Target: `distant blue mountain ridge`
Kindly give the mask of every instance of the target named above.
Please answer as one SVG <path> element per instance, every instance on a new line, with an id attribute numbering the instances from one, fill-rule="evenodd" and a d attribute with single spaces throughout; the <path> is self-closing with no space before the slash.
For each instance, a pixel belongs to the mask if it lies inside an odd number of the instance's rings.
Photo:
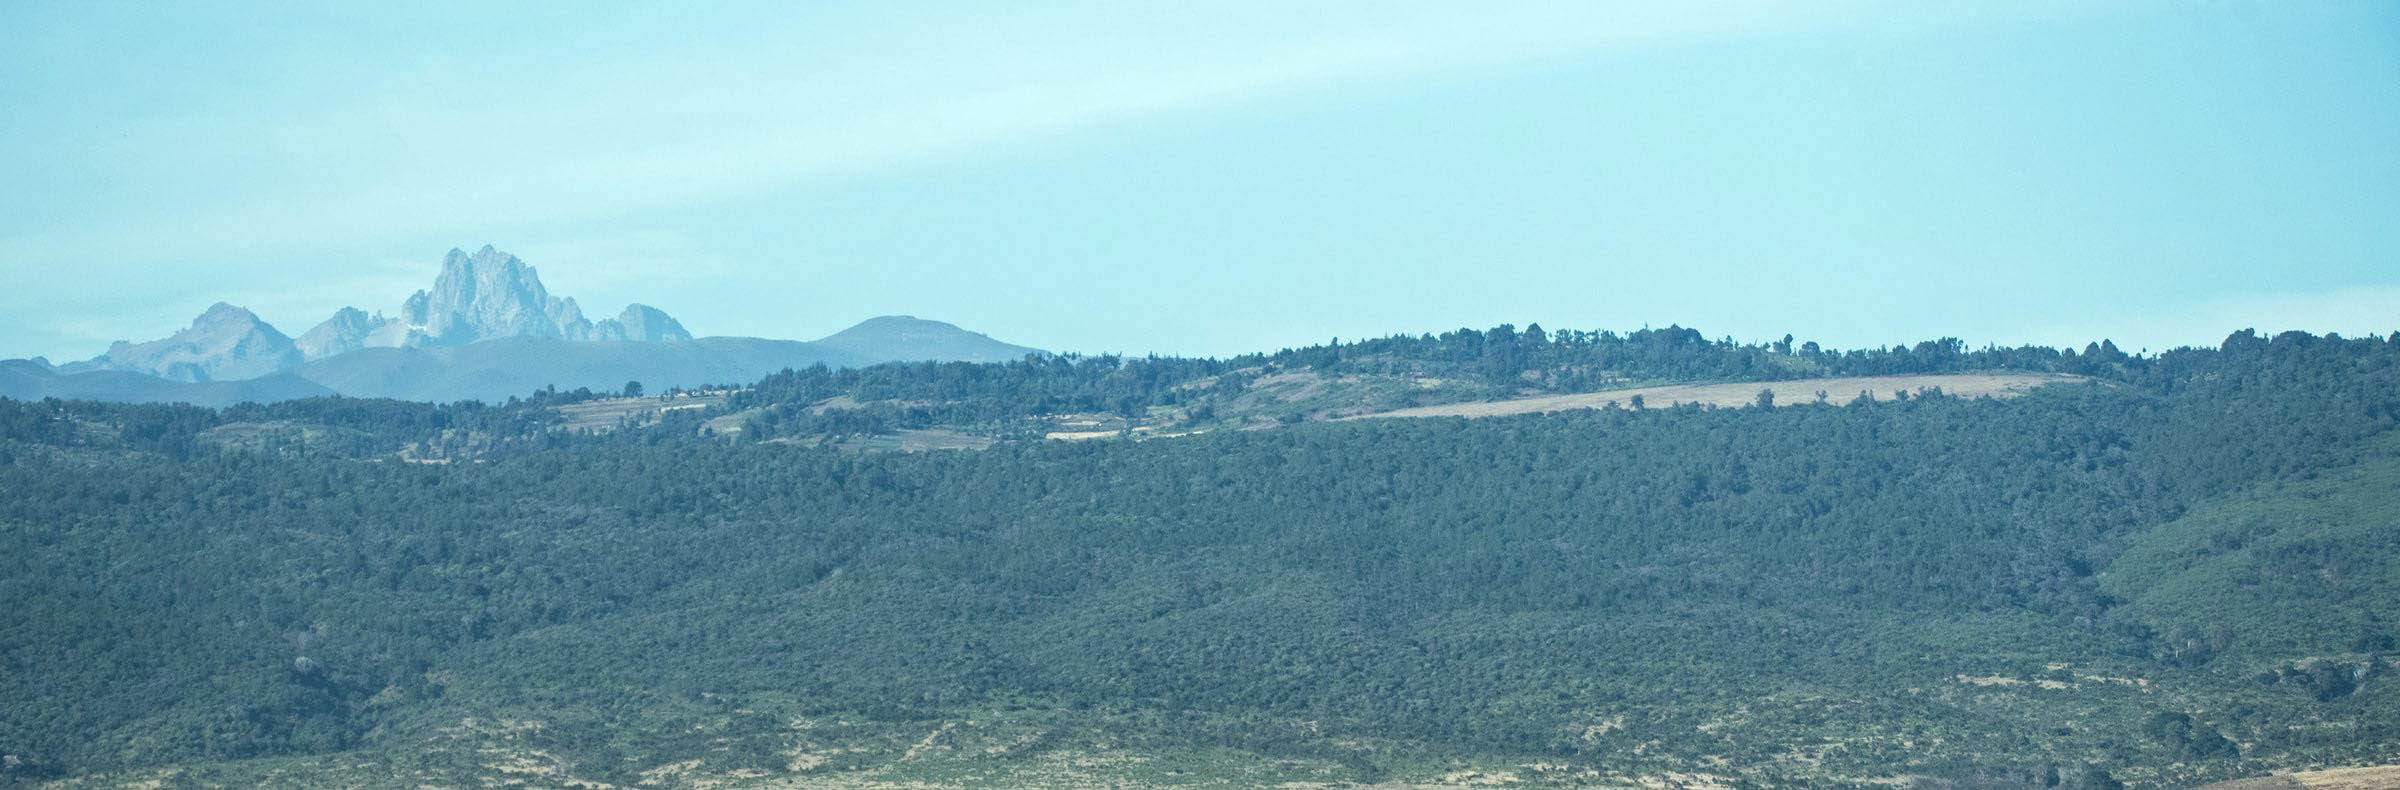
<path id="1" fill-rule="evenodd" d="M 880 316 L 813 342 L 742 337 L 694 337 L 679 321 L 656 307 L 633 303 L 613 318 L 589 321 L 573 298 L 554 297 L 542 286 L 535 268 L 488 245 L 473 254 L 455 248 L 446 255 L 433 288 L 408 295 L 394 315 L 348 307 L 294 339 L 246 309 L 220 301 L 169 338 L 138 343 L 121 341 L 96 358 L 54 366 L 44 358 L 0 361 L 0 397 L 29 400 L 49 397 L 124 402 L 186 402 L 209 407 L 330 395 L 429 401 L 502 400 L 544 388 L 612 390 L 637 380 L 652 390 L 748 382 L 785 368 L 863 366 L 893 361 L 1009 361 L 1046 351 L 1007 343 L 943 322 L 904 316 Z"/>

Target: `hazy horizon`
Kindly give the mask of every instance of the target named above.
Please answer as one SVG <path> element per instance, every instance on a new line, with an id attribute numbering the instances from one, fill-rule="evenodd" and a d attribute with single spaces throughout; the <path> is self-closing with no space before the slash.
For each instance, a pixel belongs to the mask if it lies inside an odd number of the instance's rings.
<path id="1" fill-rule="evenodd" d="M 17 0 L 0 17 L 0 521 L 0 787 L 1741 787 L 2109 790 L 2400 787 L 2400 279 L 2400 0 L 1706 0 L 761 3 L 522 0 L 390 4 Z"/>
<path id="2" fill-rule="evenodd" d="M 1792 334 L 1846 349 L 1956 335 L 1975 345 L 2114 341 L 2129 351 L 2209 344 L 2242 327 L 2384 334 L 2400 327 L 2400 61 L 2400 8 L 2389 4 L 2026 4 L 2000 8 L 1861 2 L 1806 7 L 1737 3 L 1692 10 L 1626 4 L 1342 5 L 1299 14 L 1272 3 L 1179 14 L 1062 2 L 995 15 L 971 5 L 897 15 L 869 5 L 791 10 L 444 6 L 340 10 L 15 4 L 0 10 L 17 46 L 0 53 L 0 143 L 11 150 L 0 208 L 0 357 L 89 358 L 113 341 L 164 338 L 213 301 L 234 302 L 296 336 L 343 306 L 387 310 L 434 278 L 443 251 L 492 244 L 537 266 L 550 289 L 604 315 L 636 300 L 668 310 L 697 334 L 815 339 L 875 315 L 908 313 L 1048 350 L 1221 356 L 1324 341 L 1510 323 L 1621 331 L 1677 324 L 1750 341 Z"/>

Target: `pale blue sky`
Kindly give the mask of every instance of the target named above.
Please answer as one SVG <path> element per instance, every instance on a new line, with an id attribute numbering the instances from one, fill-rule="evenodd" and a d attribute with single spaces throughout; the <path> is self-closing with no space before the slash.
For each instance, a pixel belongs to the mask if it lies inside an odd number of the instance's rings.
<path id="1" fill-rule="evenodd" d="M 601 314 L 638 300 L 669 310 L 697 333 L 814 338 L 874 314 L 911 313 L 1058 350 L 1223 354 L 1342 338 L 1508 323 L 1622 329 L 1679 323 L 1750 340 L 1793 334 L 1847 347 L 1956 335 L 1975 343 L 2116 341 L 2129 348 L 2212 342 L 2241 326 L 2388 333 L 2400 322 L 2400 3 L 1316 3 L 1215 3 L 505 4 L 181 4 L 0 1 L 0 357 L 88 358 L 112 340 L 163 337 L 217 299 L 247 305 L 295 336 L 343 305 L 388 309 L 431 279 L 444 250 L 492 243 L 537 264 L 550 288 Z"/>

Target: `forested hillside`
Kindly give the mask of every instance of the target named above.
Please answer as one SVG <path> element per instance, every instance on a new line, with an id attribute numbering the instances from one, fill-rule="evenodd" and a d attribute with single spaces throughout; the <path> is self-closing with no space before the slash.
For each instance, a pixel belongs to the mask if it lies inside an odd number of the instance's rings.
<path id="1" fill-rule="evenodd" d="M 536 783 L 1266 784 L 1286 781 L 1432 783 L 2169 787 L 2293 768 L 2400 761 L 2400 433 L 2400 339 L 2234 334 L 2219 348 L 2130 356 L 2115 347 L 1965 351 L 1952 341 L 1863 353 L 1708 341 L 1688 330 L 1552 334 L 1534 328 L 1322 346 L 1231 360 L 1076 358 L 787 371 L 712 404 L 596 432 L 560 430 L 559 412 L 591 394 L 550 392 L 493 406 L 323 399 L 224 408 L 0 402 L 0 781 L 173 779 L 198 783 L 410 786 L 514 778 Z M 1585 391 L 1632 383 L 1974 370 L 2038 370 L 2090 377 L 2010 399 L 1833 400 L 1771 408 L 1610 409 L 1483 419 L 1275 420 L 1278 430 L 1211 430 L 1163 441 L 1003 441 L 973 452 L 861 453 L 797 437 L 936 426 L 1018 439 L 1048 415 L 1089 410 L 1208 426 L 1260 378 L 1305 371 L 1331 382 L 1423 377 L 1473 382 L 1454 397 Z"/>
<path id="2" fill-rule="evenodd" d="M 2040 347 L 1970 349 L 1950 338 L 1904 346 L 1838 351 L 1790 339 L 1756 345 L 1707 339 L 1697 330 L 1673 327 L 1620 334 L 1608 331 L 1547 331 L 1534 323 L 1521 331 L 1507 323 L 1493 328 L 1328 344 L 1222 359 L 1054 355 L 1001 364 L 925 363 L 850 369 L 819 366 L 772 375 L 735 395 L 727 425 L 755 439 L 885 432 L 942 425 L 1001 436 L 1039 436 L 1064 428 L 1107 427 L 1182 432 L 1263 427 L 1415 407 L 1526 395 L 1590 392 L 1669 382 L 1768 381 L 1827 377 L 2003 371 L 2055 373 L 2123 379 L 2146 375 L 2155 359 L 2128 355 L 2109 343 L 2093 344 L 2080 353 Z M 1060 415 L 1079 417 L 1066 425 L 1050 418 Z"/>

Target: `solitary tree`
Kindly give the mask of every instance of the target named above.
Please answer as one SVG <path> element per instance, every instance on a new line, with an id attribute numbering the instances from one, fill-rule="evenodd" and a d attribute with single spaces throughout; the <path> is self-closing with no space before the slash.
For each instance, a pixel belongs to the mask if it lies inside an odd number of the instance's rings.
<path id="1" fill-rule="evenodd" d="M 644 391 L 643 385 L 637 380 L 631 380 L 626 383 L 623 389 L 623 396 L 630 398 L 637 398 L 642 396 Z"/>
<path id="2" fill-rule="evenodd" d="M 1774 391 L 1770 388 L 1762 388 L 1757 394 L 1755 400 L 1755 405 L 1761 408 L 1770 408 L 1774 406 L 1775 398 Z"/>

